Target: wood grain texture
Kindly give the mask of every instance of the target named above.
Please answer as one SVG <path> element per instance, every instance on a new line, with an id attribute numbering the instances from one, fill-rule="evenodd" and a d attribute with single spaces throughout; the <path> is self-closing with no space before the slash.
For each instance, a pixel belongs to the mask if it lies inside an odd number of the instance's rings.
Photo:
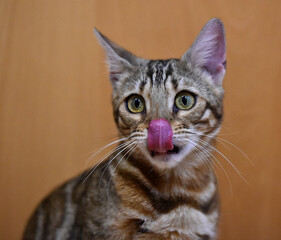
<path id="1" fill-rule="evenodd" d="M 280 0 L 264 1 L 215 1 L 169 0 L 117 1 L 88 1 L 62 1 L 0 0 L 0 187 L 1 191 L 0 218 L 0 239 L 19 239 L 27 219 L 35 205 L 54 187 L 84 169 L 87 157 L 92 150 L 109 142 L 116 134 L 110 102 L 110 88 L 102 50 L 92 34 L 92 27 L 96 27 L 115 41 L 138 55 L 148 58 L 159 58 L 180 57 L 188 48 L 202 27 L 210 18 L 220 17 L 225 25 L 227 37 L 227 50 L 228 68 L 224 86 L 226 90 L 224 126 L 221 137 L 240 147 L 251 159 L 254 166 L 234 147 L 226 143 L 230 149 L 218 143 L 219 150 L 225 154 L 236 166 L 247 180 L 249 184 L 245 183 L 223 158 L 217 155 L 229 176 L 232 189 L 223 171 L 217 166 L 222 200 L 222 215 L 220 227 L 220 239 L 235 240 L 263 240 L 267 239 L 276 240 L 281 238 L 281 214 L 280 154 L 281 131 L 280 90 L 281 64 Z"/>

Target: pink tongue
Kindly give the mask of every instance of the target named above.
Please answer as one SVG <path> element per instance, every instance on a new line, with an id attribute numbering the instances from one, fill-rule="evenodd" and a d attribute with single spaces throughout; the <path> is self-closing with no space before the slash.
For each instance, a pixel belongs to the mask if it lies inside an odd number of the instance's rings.
<path id="1" fill-rule="evenodd" d="M 172 140 L 173 134 L 171 126 L 169 122 L 165 119 L 155 119 L 150 122 L 148 130 L 148 149 L 159 153 L 165 153 L 169 150 L 173 150 L 173 145 Z"/>

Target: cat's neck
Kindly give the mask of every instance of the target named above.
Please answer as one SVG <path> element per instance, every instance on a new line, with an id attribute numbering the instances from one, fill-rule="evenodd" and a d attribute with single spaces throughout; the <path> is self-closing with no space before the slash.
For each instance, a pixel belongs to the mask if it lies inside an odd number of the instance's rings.
<path id="1" fill-rule="evenodd" d="M 190 164 L 192 159 L 186 159 L 173 168 L 169 169 L 157 169 L 151 165 L 147 159 L 143 156 L 133 157 L 132 155 L 124 164 L 120 164 L 117 171 L 119 174 L 123 174 L 125 177 L 133 179 L 146 186 L 146 187 L 166 196 L 178 196 L 184 194 L 188 192 L 198 192 L 202 191 L 207 188 L 209 184 L 215 182 L 216 180 L 214 176 L 212 168 L 203 161 L 195 161 L 198 163 L 195 165 Z"/>

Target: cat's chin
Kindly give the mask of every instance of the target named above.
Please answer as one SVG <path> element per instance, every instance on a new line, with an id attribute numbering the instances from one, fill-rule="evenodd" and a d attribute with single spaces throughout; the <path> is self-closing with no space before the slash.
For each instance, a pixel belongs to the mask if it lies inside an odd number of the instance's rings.
<path id="1" fill-rule="evenodd" d="M 178 157 L 176 153 L 172 153 L 166 152 L 168 153 L 151 153 L 151 162 L 159 168 L 172 168 L 176 166 L 181 161 Z"/>

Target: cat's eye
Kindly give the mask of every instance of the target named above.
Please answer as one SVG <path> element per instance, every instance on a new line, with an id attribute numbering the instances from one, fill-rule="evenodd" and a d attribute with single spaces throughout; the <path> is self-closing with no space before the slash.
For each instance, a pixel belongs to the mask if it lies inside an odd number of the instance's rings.
<path id="1" fill-rule="evenodd" d="M 143 98 L 139 95 L 135 95 L 137 94 L 130 96 L 126 102 L 128 110 L 130 111 L 128 112 L 135 113 L 140 113 L 144 111 L 145 107 L 145 103 Z"/>
<path id="2" fill-rule="evenodd" d="M 183 110 L 188 110 L 192 108 L 195 104 L 195 96 L 189 92 L 185 91 L 178 93 L 175 99 L 175 105 L 178 109 Z"/>

